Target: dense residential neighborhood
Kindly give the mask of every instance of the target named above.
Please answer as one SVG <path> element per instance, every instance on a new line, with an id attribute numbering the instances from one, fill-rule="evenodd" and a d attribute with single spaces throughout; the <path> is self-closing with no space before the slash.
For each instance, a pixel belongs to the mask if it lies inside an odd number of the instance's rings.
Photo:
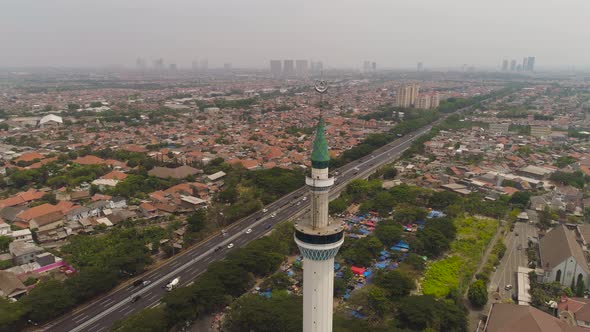
<path id="1" fill-rule="evenodd" d="M 238 249 L 232 243 L 215 246 L 213 253 L 228 251 L 228 256 L 194 280 L 183 280 L 149 307 L 134 295 L 124 308 L 128 315 L 114 325 L 116 331 L 133 331 L 158 316 L 154 331 L 167 330 L 182 321 L 216 330 L 236 331 L 272 323 L 247 313 L 246 308 L 282 317 L 278 330 L 300 329 L 304 257 L 294 248 L 291 223 L 305 223 L 307 198 L 299 194 L 282 206 L 302 210 L 281 221 L 271 204 L 304 186 L 309 171 L 318 115 L 324 120 L 330 172 L 340 187 L 329 205 L 330 219 L 344 226 L 345 241 L 334 263 L 334 326 L 340 330 L 404 328 L 467 331 L 539 330 L 548 331 L 586 328 L 585 304 L 590 285 L 587 182 L 590 177 L 590 152 L 588 148 L 588 85 L 580 82 L 484 82 L 465 77 L 425 79 L 419 76 L 385 80 L 363 77 L 336 81 L 321 100 L 309 80 L 226 78 L 196 87 L 167 82 L 155 89 L 85 88 L 31 92 L 30 87 L 7 87 L 0 96 L 1 121 L 0 278 L 0 311 L 13 313 L 1 326 L 18 329 L 31 324 L 61 324 L 56 318 L 81 304 L 90 303 L 131 283 L 130 292 L 143 289 L 133 284 L 153 281 L 142 276 L 174 263 L 212 237 L 225 237 L 245 219 L 263 220 L 264 234 Z M 377 164 L 371 160 L 369 173 L 353 165 L 376 158 L 378 149 L 408 141 L 404 149 Z M 428 107 L 399 94 L 409 86 L 437 102 Z M 351 167 L 352 179 L 339 183 L 344 168 Z M 191 296 L 212 300 L 206 306 Z M 237 230 L 246 236 L 256 229 Z M 428 312 L 427 317 L 417 318 L 417 312 Z"/>

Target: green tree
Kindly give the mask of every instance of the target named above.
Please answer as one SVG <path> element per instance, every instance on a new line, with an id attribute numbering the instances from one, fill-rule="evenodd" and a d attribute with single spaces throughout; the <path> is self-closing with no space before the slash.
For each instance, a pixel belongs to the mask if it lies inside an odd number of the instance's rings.
<path id="1" fill-rule="evenodd" d="M 418 233 L 418 236 L 422 241 L 424 248 L 424 252 L 427 256 L 432 257 L 439 257 L 443 253 L 447 251 L 450 247 L 450 243 L 449 239 L 445 237 L 443 233 L 436 229 L 428 227 Z"/>
<path id="2" fill-rule="evenodd" d="M 188 226 L 188 230 L 191 232 L 198 232 L 204 229 L 205 228 L 206 220 L 206 211 L 203 209 L 199 209 L 194 213 L 187 218 Z"/>
<path id="3" fill-rule="evenodd" d="M 12 302 L 5 298 L 0 297 L 0 332 L 9 332 L 21 330 L 26 312 L 26 307 L 22 303 L 22 301 Z"/>
<path id="4" fill-rule="evenodd" d="M 477 280 L 469 286 L 468 294 L 468 298 L 472 305 L 476 307 L 483 307 L 487 303 L 488 299 L 488 295 L 487 288 L 483 280 Z"/>
<path id="5" fill-rule="evenodd" d="M 406 274 L 398 270 L 392 270 L 390 271 L 380 271 L 376 274 L 375 279 L 375 284 L 383 289 L 387 292 L 389 299 L 393 300 L 400 297 L 407 296 L 415 287 L 415 282 Z"/>
<path id="6" fill-rule="evenodd" d="M 302 297 L 290 295 L 283 292 L 273 292 L 270 300 L 255 294 L 250 294 L 240 297 L 231 307 L 227 315 L 224 329 L 231 332 L 254 331 L 268 332 L 275 331 L 301 331 L 303 312 Z"/>
<path id="7" fill-rule="evenodd" d="M 343 213 L 348 207 L 349 205 L 346 199 L 342 197 L 338 197 L 340 198 L 335 199 L 329 203 L 329 212 L 331 215 Z"/>
<path id="8" fill-rule="evenodd" d="M 54 280 L 50 280 L 38 284 L 28 295 L 21 300 L 26 309 L 28 318 L 35 322 L 42 322 L 54 318 L 63 313 L 75 303 L 73 294 L 58 281 Z"/>
<path id="9" fill-rule="evenodd" d="M 401 238 L 403 230 L 402 231 L 402 226 L 397 223 L 395 223 L 391 220 L 383 220 L 376 225 L 375 232 L 375 236 L 386 246 L 391 246 L 398 242 Z"/>
<path id="10" fill-rule="evenodd" d="M 163 307 L 157 307 L 155 308 L 147 308 L 133 314 L 127 318 L 119 321 L 115 323 L 111 330 L 115 332 L 164 332 L 169 331 L 166 321 L 165 313 Z"/>
<path id="11" fill-rule="evenodd" d="M 371 311 L 376 313 L 378 317 L 382 317 L 388 312 L 390 307 L 390 303 L 387 297 L 388 292 L 380 287 L 371 287 L 367 295 L 368 304 L 369 304 Z"/>
<path id="12" fill-rule="evenodd" d="M 528 205 L 529 204 L 532 193 L 531 193 L 527 191 L 519 191 L 515 193 L 514 193 L 510 199 L 509 203 L 514 205 L 521 209 L 525 209 Z"/>
<path id="13" fill-rule="evenodd" d="M 418 271 L 423 271 L 425 267 L 425 260 L 420 256 L 414 253 L 410 253 L 402 263 L 407 264 L 411 266 Z"/>
<path id="14" fill-rule="evenodd" d="M 118 282 L 117 273 L 116 271 L 110 270 L 105 267 L 89 267 L 80 271 L 78 274 L 71 278 L 66 280 L 64 285 L 75 298 L 77 302 L 81 302 L 91 298 L 96 295 L 106 292 L 116 286 Z"/>
<path id="15" fill-rule="evenodd" d="M 9 245 L 13 240 L 11 237 L 6 236 L 0 236 L 0 252 L 8 251 Z"/>

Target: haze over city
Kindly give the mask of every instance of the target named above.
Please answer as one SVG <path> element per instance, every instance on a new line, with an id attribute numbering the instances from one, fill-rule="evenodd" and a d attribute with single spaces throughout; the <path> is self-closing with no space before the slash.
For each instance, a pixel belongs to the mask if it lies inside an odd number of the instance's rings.
<path id="1" fill-rule="evenodd" d="M 494 0 L 299 0 L 0 0 L 0 197 L 0 332 L 301 332 L 418 331 L 443 332 L 590 332 L 590 19 L 590 0 Z"/>
<path id="2" fill-rule="evenodd" d="M 370 59 L 377 62 L 381 68 L 413 68 L 419 60 L 424 62 L 426 68 L 457 68 L 464 64 L 481 68 L 498 68 L 503 58 L 516 59 L 532 55 L 536 56 L 539 68 L 571 67 L 582 68 L 590 66 L 590 44 L 586 42 L 590 28 L 590 2 L 584 0 L 552 1 L 515 0 L 481 1 L 464 0 L 376 1 L 331 0 L 325 1 L 220 0 L 121 1 L 115 0 L 91 1 L 64 0 L 48 1 L 19 0 L 3 2 L 0 12 L 0 42 L 4 46 L 0 55 L 0 67 L 46 66 L 89 67 L 114 65 L 131 67 L 138 56 L 150 61 L 159 58 L 187 69 L 194 60 L 207 59 L 211 67 L 221 67 L 226 61 L 239 68 L 267 68 L 269 58 L 297 58 L 323 61 L 326 66 L 358 68 L 363 60 Z"/>

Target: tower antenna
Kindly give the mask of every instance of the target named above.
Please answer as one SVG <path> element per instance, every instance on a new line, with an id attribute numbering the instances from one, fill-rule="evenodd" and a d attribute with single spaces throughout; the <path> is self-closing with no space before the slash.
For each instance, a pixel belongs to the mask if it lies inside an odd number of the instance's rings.
<path id="1" fill-rule="evenodd" d="M 320 79 L 315 81 L 314 86 L 315 90 L 320 94 L 320 119 L 323 115 L 323 105 L 324 107 L 323 100 L 323 95 L 327 92 L 328 88 L 328 83 L 326 80 Z"/>

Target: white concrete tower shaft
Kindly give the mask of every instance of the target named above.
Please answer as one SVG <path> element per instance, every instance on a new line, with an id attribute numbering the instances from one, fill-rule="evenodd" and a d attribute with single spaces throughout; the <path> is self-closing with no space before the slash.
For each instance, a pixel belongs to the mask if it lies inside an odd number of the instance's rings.
<path id="1" fill-rule="evenodd" d="M 305 179 L 311 194 L 311 211 L 309 216 L 301 222 L 295 224 L 295 240 L 304 258 L 303 263 L 303 332 L 331 332 L 333 324 L 333 292 L 334 270 L 334 258 L 343 242 L 343 223 L 330 220 L 328 212 L 329 198 L 329 192 L 334 183 L 334 178 L 330 176 L 328 170 L 329 158 L 328 149 L 324 133 L 324 120 L 320 118 L 313 146 L 311 174 Z"/>

